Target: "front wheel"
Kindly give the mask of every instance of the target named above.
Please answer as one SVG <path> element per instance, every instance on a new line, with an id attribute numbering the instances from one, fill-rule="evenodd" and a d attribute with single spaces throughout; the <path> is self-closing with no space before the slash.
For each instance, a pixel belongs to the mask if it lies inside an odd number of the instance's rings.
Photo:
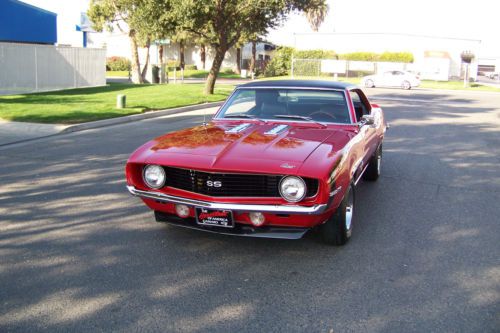
<path id="1" fill-rule="evenodd" d="M 401 85 L 402 89 L 407 90 L 411 89 L 411 85 L 410 82 L 405 80 L 406 81 L 403 81 Z"/>
<path id="2" fill-rule="evenodd" d="M 382 145 L 380 145 L 370 159 L 367 167 L 364 174 L 363 175 L 363 179 L 365 180 L 372 181 L 376 181 L 379 177 L 381 172 L 382 152 Z"/>
<path id="3" fill-rule="evenodd" d="M 369 88 L 373 88 L 375 86 L 373 81 L 369 79 L 365 81 L 365 87 Z"/>
<path id="4" fill-rule="evenodd" d="M 341 246 L 347 243 L 352 233 L 352 227 L 355 198 L 354 188 L 351 184 L 344 196 L 344 198 L 334 214 L 319 228 L 324 242 L 331 245 Z"/>

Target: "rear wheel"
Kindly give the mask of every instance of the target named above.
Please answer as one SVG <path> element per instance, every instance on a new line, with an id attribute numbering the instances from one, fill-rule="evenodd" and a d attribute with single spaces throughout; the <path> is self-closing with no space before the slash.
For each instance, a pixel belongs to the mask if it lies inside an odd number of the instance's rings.
<path id="1" fill-rule="evenodd" d="M 408 90 L 411 89 L 411 85 L 410 82 L 405 80 L 406 81 L 403 81 L 401 85 L 402 89 Z"/>
<path id="2" fill-rule="evenodd" d="M 371 181 L 375 181 L 379 178 L 381 169 L 382 151 L 382 145 L 380 145 L 370 159 L 368 163 L 369 163 L 365 172 L 363 175 L 363 179 L 366 180 Z"/>
<path id="3" fill-rule="evenodd" d="M 369 79 L 365 81 L 365 87 L 369 88 L 373 88 L 374 86 L 374 82 L 371 80 Z"/>
<path id="4" fill-rule="evenodd" d="M 346 244 L 352 233 L 352 227 L 355 198 L 354 193 L 354 188 L 351 184 L 344 196 L 344 198 L 334 214 L 330 217 L 328 221 L 321 225 L 320 230 L 322 236 L 325 243 L 338 246 Z"/>

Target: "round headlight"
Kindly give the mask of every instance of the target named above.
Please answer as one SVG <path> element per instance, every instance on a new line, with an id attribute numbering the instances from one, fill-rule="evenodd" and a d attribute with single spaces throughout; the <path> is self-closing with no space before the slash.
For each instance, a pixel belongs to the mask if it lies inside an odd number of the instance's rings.
<path id="1" fill-rule="evenodd" d="M 144 168 L 143 177 L 144 180 L 147 186 L 154 189 L 158 189 L 164 186 L 166 179 L 165 171 L 164 170 L 161 166 L 155 165 L 149 165 Z"/>
<path id="2" fill-rule="evenodd" d="M 290 202 L 298 202 L 302 200 L 305 196 L 307 191 L 305 182 L 302 178 L 294 176 L 287 176 L 282 179 L 279 186 L 279 190 L 282 197 L 286 200 Z"/>

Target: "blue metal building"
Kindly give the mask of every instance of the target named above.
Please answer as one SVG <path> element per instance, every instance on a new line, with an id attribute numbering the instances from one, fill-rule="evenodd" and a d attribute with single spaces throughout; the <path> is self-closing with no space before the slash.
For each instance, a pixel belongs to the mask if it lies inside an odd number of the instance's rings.
<path id="1" fill-rule="evenodd" d="M 57 44 L 57 14 L 16 0 L 0 0 L 0 42 L 13 42 L 24 43 L 47 44 Z"/>

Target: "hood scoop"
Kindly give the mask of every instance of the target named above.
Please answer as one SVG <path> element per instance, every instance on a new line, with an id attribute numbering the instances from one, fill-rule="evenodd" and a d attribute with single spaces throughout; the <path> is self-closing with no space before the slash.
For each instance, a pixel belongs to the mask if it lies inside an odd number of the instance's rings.
<path id="1" fill-rule="evenodd" d="M 225 133 L 230 134 L 234 134 L 239 133 L 243 131 L 252 125 L 248 123 L 244 124 L 241 124 L 234 127 L 230 129 L 225 131 Z"/>
<path id="2" fill-rule="evenodd" d="M 288 125 L 280 124 L 282 125 L 278 125 L 269 130 L 263 133 L 266 135 L 276 135 L 286 130 L 289 126 Z"/>

